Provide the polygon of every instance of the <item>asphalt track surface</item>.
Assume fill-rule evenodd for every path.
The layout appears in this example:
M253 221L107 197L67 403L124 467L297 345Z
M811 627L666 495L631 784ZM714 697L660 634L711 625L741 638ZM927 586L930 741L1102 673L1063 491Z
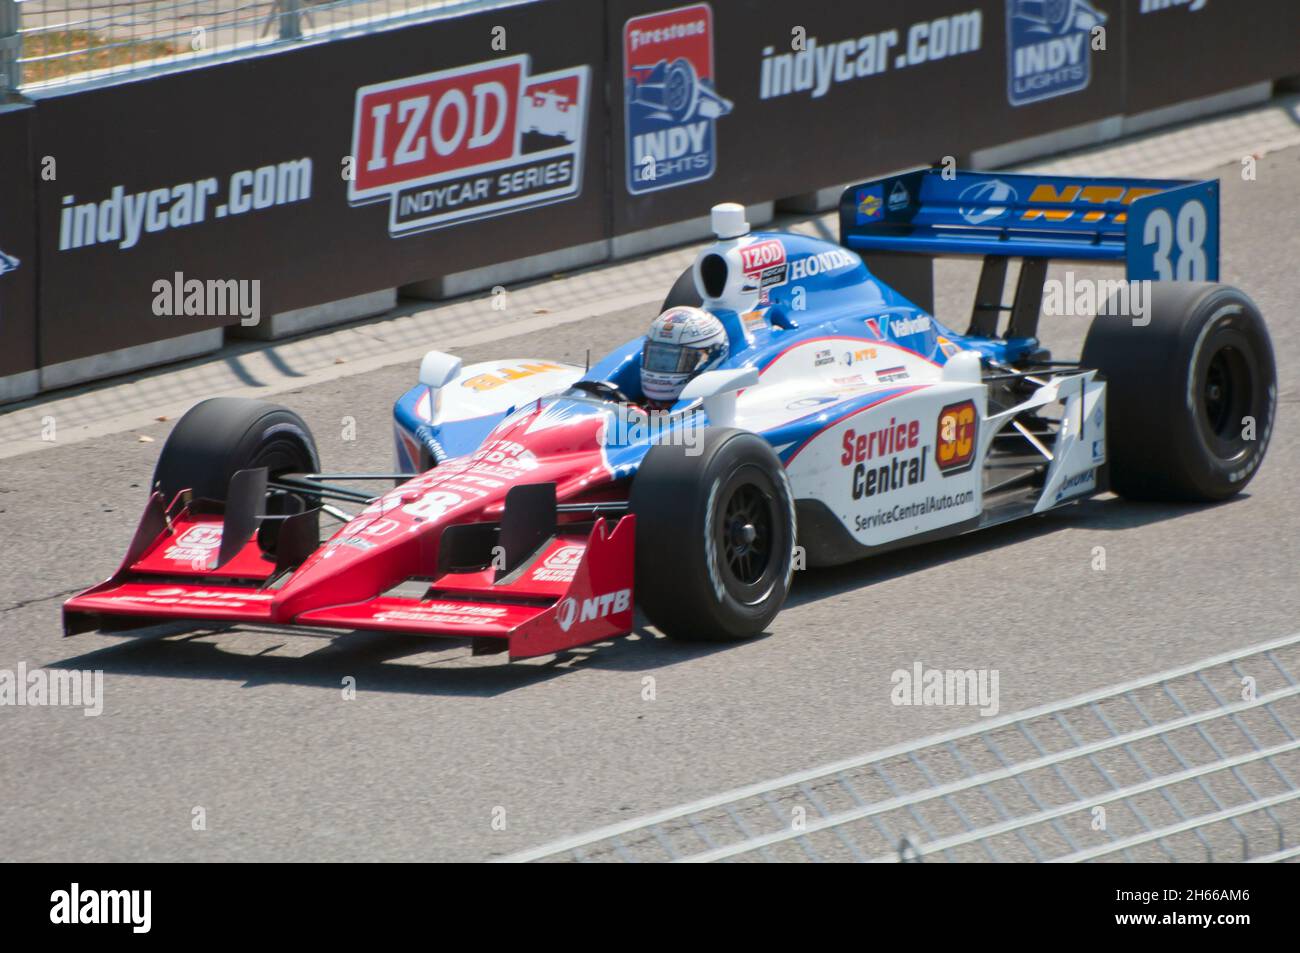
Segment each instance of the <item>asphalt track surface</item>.
M1241 182L1236 165L1223 169L1223 278L1251 293L1270 323L1280 372L1278 420L1267 461L1243 497L1215 507L1136 505L1106 497L1035 519L829 571L799 573L790 602L766 636L735 646L673 644L650 631L553 660L508 665L496 657L473 659L462 644L354 633L332 637L247 629L137 638L91 635L60 639L60 602L115 569L135 524L170 421L9 458L0 469L0 665L104 670L105 711L99 718L68 708L0 707L0 843L8 860L478 860L497 856L748 783L972 723L974 708L893 707L889 673L913 666L999 669L1003 714L1273 638L1300 629L1297 563L1300 331L1296 308L1300 254L1300 148L1265 156L1256 182ZM327 470L390 467L390 405L415 380L415 364L404 364L305 388L277 399L301 412L316 433ZM462 351L466 362L509 355L582 359L641 333L655 310L646 306ZM971 268L945 268L939 315L963 327L974 279ZM1059 358L1078 355L1086 319L1044 319L1041 334ZM348 675L356 679L357 698L346 701L340 688ZM356 440L341 440L345 417L356 418ZM1105 547L1106 570L1092 569L1096 546ZM192 829L199 807L207 829Z

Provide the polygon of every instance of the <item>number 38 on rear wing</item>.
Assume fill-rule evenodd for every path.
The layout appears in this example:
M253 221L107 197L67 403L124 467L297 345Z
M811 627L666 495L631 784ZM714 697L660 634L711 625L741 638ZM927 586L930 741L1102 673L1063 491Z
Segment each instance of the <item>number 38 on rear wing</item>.
M1006 337L1035 337L1047 264L1050 259L1124 263L1128 280L1219 281L1219 182L990 173L925 169L851 186L841 195L840 210L841 244L861 254L873 273L933 314L933 277L928 262L918 263L910 256L983 255L986 261L968 334L995 334L998 311L1013 311ZM999 306L1008 262L1012 258L1024 259L1012 308Z

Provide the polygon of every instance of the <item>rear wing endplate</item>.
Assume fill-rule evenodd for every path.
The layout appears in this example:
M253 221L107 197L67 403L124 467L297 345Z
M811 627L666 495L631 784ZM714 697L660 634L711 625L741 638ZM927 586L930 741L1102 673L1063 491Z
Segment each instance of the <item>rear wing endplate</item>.
M966 255L1125 262L1128 280L1219 280L1219 182L990 173L924 169L850 186L839 201L841 244L860 253L911 253L929 256Z

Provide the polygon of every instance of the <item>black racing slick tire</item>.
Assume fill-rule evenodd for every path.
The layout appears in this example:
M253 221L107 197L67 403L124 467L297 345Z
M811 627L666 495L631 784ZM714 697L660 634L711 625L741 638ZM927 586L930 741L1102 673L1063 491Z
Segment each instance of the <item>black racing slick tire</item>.
M1111 488L1126 498L1151 501L1219 501L1240 492L1252 479L1265 455L1273 427L1277 395L1276 370L1269 334L1259 311L1249 297L1235 288L1211 283L1157 282L1151 283L1147 324L1113 314L1094 318L1083 348L1082 365L1100 370L1107 383L1107 448Z
M793 569L796 527L792 492L782 464L768 442L751 432L728 428L710 428L694 448L665 444L652 447L634 476L629 502L636 519L636 599L649 621L671 638L693 641L736 641L754 636L766 630L787 598Z
M270 478L289 472L319 472L319 457L315 443L306 425L298 415L278 405L244 398L210 398L195 405L179 420L166 441L154 473L152 487L162 493L165 503L169 503L180 490L191 489L195 498L225 502L231 478L239 470L266 467Z
M688 267L674 283L663 303L661 309L661 313L675 307L700 307L703 301L698 292L694 282L693 267Z

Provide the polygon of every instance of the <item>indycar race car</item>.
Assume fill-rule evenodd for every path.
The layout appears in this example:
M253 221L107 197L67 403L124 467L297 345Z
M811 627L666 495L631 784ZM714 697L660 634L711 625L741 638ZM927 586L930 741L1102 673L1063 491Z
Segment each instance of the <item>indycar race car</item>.
M701 314L725 328L725 360L689 380L673 403L656 408L641 388L646 341L632 340L589 368L541 358L471 364L435 350L424 356L417 385L395 402L397 466L391 474L322 474L315 441L296 413L259 401L216 397L197 404L177 423L161 452L145 512L118 572L65 603L64 631L123 630L162 620L285 625L470 638L475 652L534 657L628 633L637 608L665 634L682 639L742 639L764 631L781 608L796 568L840 563L1037 514L1110 490L1137 500L1218 501L1242 491L1264 459L1274 419L1277 379L1269 336L1255 304L1218 278L1218 183L1009 175L922 170L850 187L840 202L840 243L792 233L750 231L737 204L713 209L715 238L671 290L655 327L673 329L681 311ZM1129 281L1115 281L1097 304L1080 362L1055 361L1037 339L1048 260L1124 261ZM983 256L983 271L965 332L885 282L885 274L950 253ZM1008 261L1021 258L1013 299L1004 305ZM399 481L383 493L356 489L361 479ZM342 524L322 543L321 519Z

